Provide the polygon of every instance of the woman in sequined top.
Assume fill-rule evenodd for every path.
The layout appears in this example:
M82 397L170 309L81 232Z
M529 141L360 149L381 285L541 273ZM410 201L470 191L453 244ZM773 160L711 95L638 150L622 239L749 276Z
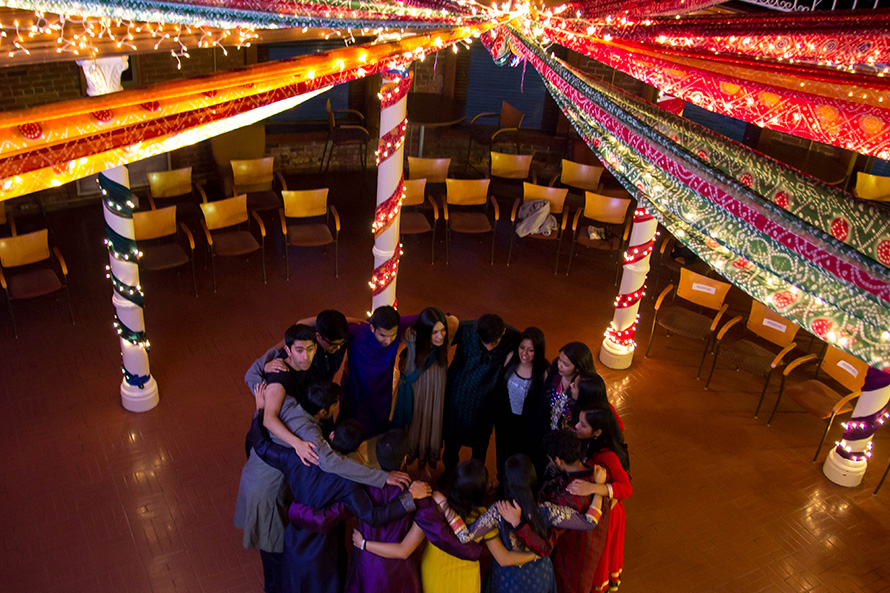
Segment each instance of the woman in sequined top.
M498 476L499 482L506 459L517 453L523 453L531 457L533 461L546 463L541 440L528 438L530 434L534 434L537 422L536 415L539 411L544 381L549 364L545 356L545 335L538 327L529 327L521 334L518 346L506 359L503 372L498 385L495 403L495 430Z

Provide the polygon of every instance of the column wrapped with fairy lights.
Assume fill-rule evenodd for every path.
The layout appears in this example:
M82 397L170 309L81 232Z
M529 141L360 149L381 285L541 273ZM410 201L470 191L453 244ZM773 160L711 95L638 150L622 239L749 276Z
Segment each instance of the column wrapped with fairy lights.
M373 293L372 309L385 305L396 305L396 280L401 252L399 218L404 191L403 162L403 150L407 125L406 116L407 94L411 84L411 75L405 70L392 70L382 73L383 82L379 96L381 102L380 133L376 155L378 171L377 184L377 202L372 228L375 238L373 250L375 267L370 284Z
M134 205L133 196L129 189L128 170L124 167L118 167L99 174L99 183L102 191L106 232L105 244L109 254L109 263L106 267L106 276L112 281L113 289L112 303L116 309L113 326L120 338L123 380L121 386L122 405L129 411L140 412L150 410L158 404L159 398L157 385L150 373L148 354L150 343L146 337L143 311L144 295L140 282L138 259L141 255L136 243L132 209Z
M134 199L129 187L128 170L124 167L115 167L99 174L99 184L101 188L106 232L105 244L109 254L109 263L106 267L106 275L113 283L112 303L116 309L113 326L120 339L123 378L120 393L123 407L129 411L138 412L148 411L159 403L158 385L151 375L148 358L149 342L146 337L143 312L144 296L140 283L138 259L141 255L136 243L133 216ZM127 57L114 57L79 61L88 84L87 95L95 96L121 91L120 79L122 71L128 67Z
M867 468L867 461L872 452L872 439L875 432L889 418L888 407L890 400L890 374L879 370L869 366L861 393L857 401L851 417L847 422L843 423L844 431L842 438L829 453L823 465L823 472L826 477L838 485L852 487L860 484Z
M628 246L623 258L622 274L619 292L615 302L615 313L609 327L605 332L605 337L600 354L600 361L608 367L615 369L624 369L630 367L635 347L635 333L638 316L639 303L644 293L646 277L650 267L650 257L653 250L657 226L657 222L646 208L640 207L635 210Z

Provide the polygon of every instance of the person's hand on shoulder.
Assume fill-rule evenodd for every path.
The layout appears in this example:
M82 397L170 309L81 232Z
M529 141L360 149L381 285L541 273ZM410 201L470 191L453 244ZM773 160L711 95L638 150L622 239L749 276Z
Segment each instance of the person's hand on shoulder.
M426 482L415 481L410 484L409 490L413 499L421 499L430 496L432 491L430 487Z

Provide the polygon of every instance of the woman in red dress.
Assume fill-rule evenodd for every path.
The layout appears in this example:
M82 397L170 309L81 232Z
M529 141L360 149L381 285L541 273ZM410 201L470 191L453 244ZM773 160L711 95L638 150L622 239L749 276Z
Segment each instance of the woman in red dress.
M622 431L619 427L615 413L607 405L581 411L575 429L577 437L586 441L587 449L586 463L590 466L594 464L607 468L608 476L605 485L579 480L572 482L568 489L570 493L583 496L599 494L611 500L605 548L596 570L594 584L596 593L600 593L606 590L617 591L623 566L625 527L625 512L622 501L633 494L629 473L629 458Z

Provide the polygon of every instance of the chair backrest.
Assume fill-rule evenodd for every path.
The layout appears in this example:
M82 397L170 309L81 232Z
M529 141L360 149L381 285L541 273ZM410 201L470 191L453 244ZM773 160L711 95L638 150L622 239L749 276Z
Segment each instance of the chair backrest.
M594 192L598 191L601 177L605 167L591 165L587 165L564 159L563 158L560 178L560 182L565 185L576 188Z
M425 178L428 183L444 183L448 175L451 161L451 158L441 158L437 159L429 158L412 157L408 156L408 179L416 179Z
M863 199L880 200L885 200L890 201L890 177L880 176L870 174L862 172L858 172L854 192L856 196Z
M833 379L842 385L851 392L858 391L862 388L867 370L869 365L861 360L831 345L828 345L819 369L824 371Z
M403 206L415 206L423 204L425 197L425 189L427 181L424 177L420 179L404 180L404 186L405 192L402 202Z
M478 205L485 204L487 200L490 181L489 179L470 180L446 179L446 200L448 204L459 205Z
M246 193L234 197L200 204L207 226L211 230L220 229L243 223L248 220L248 215L246 203L247 199Z
M155 239L177 233L176 218L176 205L155 210L143 211L133 213L133 218L135 230L135 241Z
M210 140L212 153L216 164L222 170L228 169L232 160L261 158L265 153L266 148L265 139L265 126L260 123L239 128L221 135L212 137Z
M510 179L528 179L533 155L520 155L500 153L492 151L490 154L491 164L490 175L494 177Z
M231 165L233 173L234 193L244 193L254 191L265 191L273 189L274 173L273 175L274 157L265 157L265 158L242 160L232 160Z
M0 267L9 268L30 264L50 258L50 251L48 243L48 229L42 229L31 233L0 238Z
M502 105L499 117L498 127L502 129L505 128L520 128L524 118L524 114L505 101L502 101Z
M773 311L758 301L753 300L751 309L746 326L751 331L757 335L783 348L793 342L799 327Z
M285 216L291 218L303 218L326 215L327 211L327 202L329 191L328 187L319 189L288 191L283 191L282 195L284 202L284 206Z
M620 224L624 222L627 216L627 212L632 200L628 198L618 198L587 191L585 194L584 216L589 219L608 224Z
M152 198L166 198L190 194L192 190L191 181L192 167L188 167L169 171L153 172L147 174Z
M677 291L677 295L684 299L707 308L717 310L721 308L731 285L696 273L686 268L681 268L679 285Z
M536 200L546 200L550 205L550 212L554 214L558 214L563 212L565 201L568 193L568 189L551 187L538 185L525 182L523 185L523 201Z

